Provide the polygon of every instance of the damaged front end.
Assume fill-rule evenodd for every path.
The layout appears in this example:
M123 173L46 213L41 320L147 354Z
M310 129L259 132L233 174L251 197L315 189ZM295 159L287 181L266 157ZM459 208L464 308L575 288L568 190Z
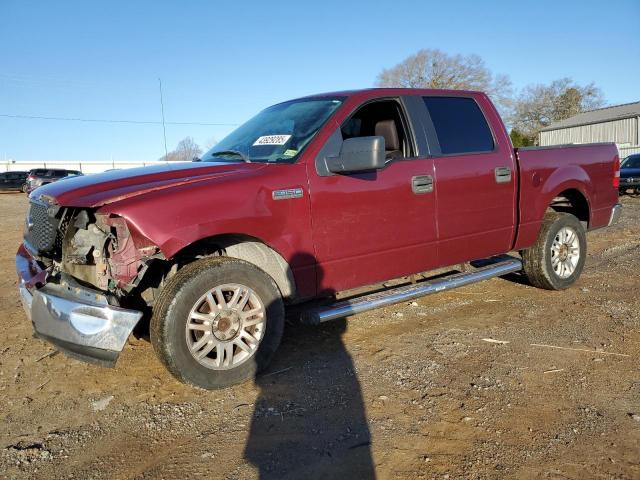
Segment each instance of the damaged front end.
M153 260L163 258L158 248L147 239L136 232L131 232L124 218L114 215L95 213L85 209L78 210L68 209L62 214L59 232L62 236L60 259L53 261L54 272L66 273L81 281L92 285L101 290L109 292L117 298L122 298L137 287Z
M82 359L110 366L114 364L128 337L142 316L141 308L125 308L131 292L137 287L152 262L163 257L157 247L145 237L129 227L124 218L111 214L102 214L93 210L59 206L51 198L31 199L25 226L24 241L16 256L16 266L20 279L20 292L24 307L33 324L35 333L64 351Z

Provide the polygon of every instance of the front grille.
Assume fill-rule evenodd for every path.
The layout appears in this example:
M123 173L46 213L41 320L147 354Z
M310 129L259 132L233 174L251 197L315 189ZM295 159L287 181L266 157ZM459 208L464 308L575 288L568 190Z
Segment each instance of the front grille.
M63 212L63 213L59 221L57 229L57 233L54 245L54 251L61 255L63 244L62 246L64 237L73 217L73 215L67 210Z
M54 246L57 234L57 229L59 220L54 216L50 216L48 211L49 207L47 204L32 200L31 199L27 219L25 238L29 244L39 252L49 252Z

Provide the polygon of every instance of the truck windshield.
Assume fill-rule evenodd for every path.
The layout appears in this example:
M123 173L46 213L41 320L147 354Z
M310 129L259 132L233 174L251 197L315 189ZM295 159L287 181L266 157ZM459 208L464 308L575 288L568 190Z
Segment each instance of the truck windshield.
M342 103L343 97L323 97L288 101L267 108L239 127L203 155L201 161L236 161L293 163L318 131Z

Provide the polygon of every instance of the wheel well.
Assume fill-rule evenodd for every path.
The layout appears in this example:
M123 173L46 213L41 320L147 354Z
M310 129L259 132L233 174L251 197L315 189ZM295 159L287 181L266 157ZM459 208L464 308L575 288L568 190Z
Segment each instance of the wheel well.
M554 198L549 207L550 211L569 213L574 215L582 222L589 223L590 217L590 211L588 202L584 195L579 191L575 189L569 189L560 193Z
M250 236L235 234L229 234L205 238L197 241L189 245L175 255L179 264L189 263L195 259L213 255L227 256L244 260L260 268L273 278L279 289L283 299L290 301L296 298L296 286L292 271L285 259L276 251L258 239Z

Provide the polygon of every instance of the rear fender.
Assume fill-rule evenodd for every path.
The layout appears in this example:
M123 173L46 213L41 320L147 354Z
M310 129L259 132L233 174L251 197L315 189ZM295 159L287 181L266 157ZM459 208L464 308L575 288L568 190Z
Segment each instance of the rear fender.
M576 190L585 198L589 207L589 223L591 219L593 192L593 184L587 172L578 165L567 165L555 170L545 179L543 171L535 171L529 174L529 178L522 181L519 206L521 220L514 248L519 249L527 248L535 243L541 227L544 216L555 198L565 190ZM523 192L522 188L527 188L528 192ZM525 186L525 181L529 181L529 185ZM535 184L541 184L538 190Z
M593 193L593 184L587 172L581 167L577 165L568 165L554 171L544 183L535 210L537 218L541 220L552 201L557 196L563 191L572 189L580 192L586 200L591 211L591 200Z

